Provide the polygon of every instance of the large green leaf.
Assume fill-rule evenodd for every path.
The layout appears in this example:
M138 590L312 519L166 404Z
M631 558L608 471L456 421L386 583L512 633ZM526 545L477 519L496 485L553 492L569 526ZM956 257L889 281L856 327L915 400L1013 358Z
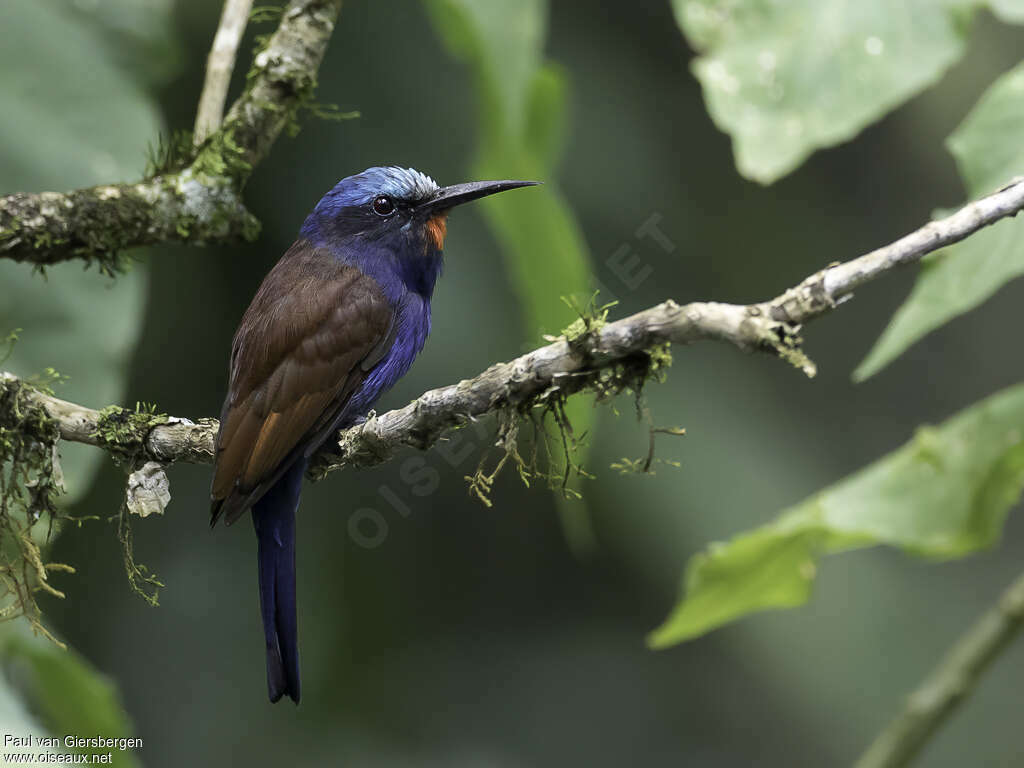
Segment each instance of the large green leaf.
M716 125L732 137L737 166L743 176L767 184L794 170L813 150L849 140L867 125L934 82L963 54L971 3L966 0L752 0L672 0L676 18L691 45L700 53L692 66L703 88L708 110Z
M0 103L6 105L0 120L0 193L68 188L127 179L140 175L146 144L155 138L161 126L155 106L127 69L108 57L109 41L100 22L85 24L68 4L49 0L11 0L0 4L0 26L4 31L4 45L0 47ZM52 366L71 379L57 389L60 395L95 407L121 400L124 373L140 329L146 286L144 267L138 265L115 282L73 264L49 269L45 280L28 266L0 260L0 338L15 327L23 329L14 353L3 367L28 377ZM103 457L100 451L77 447L62 447L68 489L73 498L87 491L89 479Z
M517 194L502 195L482 201L482 208L502 247L505 263L522 302L528 338L539 339L542 333L557 332L573 319L559 297L574 294L583 299L589 296L591 281L586 246L578 224L552 178L561 145L566 97L562 72L543 62L542 51L548 4L542 0L501 4L486 0L438 0L428 5L450 50L472 64L476 77L480 131L472 172L478 178L522 178L544 180L544 187Z
M1019 24L1024 24L1024 2L1021 0L989 0L988 4L995 15L1005 21L1010 23Z
M940 426L922 428L906 445L787 511L771 523L712 546L692 559L685 570L683 598L668 618L650 637L651 646L662 647L700 635L754 611L799 605L808 600L821 555L884 543L920 555L938 558L961 557L996 542L1006 516L1024 488L1024 384L996 394L954 416Z
M1004 220L962 242L926 258L912 293L899 309L876 344L853 374L860 381L874 374L931 331L982 303L1008 281L1024 273L1024 220ZM1024 123L1024 63L1000 78L991 86L965 120L948 139L948 147L956 159L970 196L977 197L994 191L1013 176L1024 174L1024 145L1021 141L1021 127Z
M12 690L6 682L0 681L0 722L5 732L23 736L41 737L56 736L61 739L68 734L85 737L126 738L132 734L132 727L113 683L101 674L73 650L65 651L46 638L31 635L23 626L8 623L0 631L0 654L7 672L5 677L17 682L17 691ZM113 765L130 768L139 764L134 752L115 748L59 750L94 754L112 753ZM36 718L29 718L17 703L19 699L28 703ZM49 750L33 747L32 752L37 754ZM22 730L12 729L20 718Z
M559 70L543 61L542 49L546 27L547 1L535 0L507 3L490 0L434 0L428 3L436 26L451 51L472 65L477 85L479 136L472 173L475 178L516 178L544 180L545 186L522 193L494 196L481 202L483 212L502 249L505 264L523 307L526 337L536 341L545 333L557 333L574 319L561 298L573 295L584 303L592 285L587 248L578 223L553 178L564 134L566 91L565 78ZM571 540L582 546L588 531L579 506L562 508ZM577 433L589 431L593 418L592 409L582 402L570 402L567 411Z

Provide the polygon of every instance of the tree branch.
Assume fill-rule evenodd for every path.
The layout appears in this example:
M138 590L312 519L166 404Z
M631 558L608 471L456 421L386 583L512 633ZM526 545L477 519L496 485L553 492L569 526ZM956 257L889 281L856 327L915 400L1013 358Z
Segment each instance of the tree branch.
M150 178L133 184L104 185L65 193L46 192L34 194L17 193L0 198L0 256L44 266L78 258L97 264L102 271L113 273L121 270L120 252L128 248L172 241L200 244L218 241L253 240L259 234L260 224L245 208L234 186L226 181L209 178L201 181L190 168L180 173Z
M225 0L219 24L207 61L206 76L198 107L193 137L194 144L200 145L216 131L221 124L228 90L240 42L248 21L252 6L252 0Z
M1019 632L1024 624L1024 574L1021 574L1002 594L996 604L983 614L953 646L943 661L933 670L920 687L907 698L903 710L890 722L856 763L856 768L894 768L909 764L932 735L973 690L982 675L999 654Z
M242 185L315 89L317 73L340 10L341 0L292 0L283 11L280 24L263 49L255 57L246 88L225 117L224 124L189 158L177 163L176 172L159 175L135 183L99 186L66 193L15 194L0 198L0 257L46 265L73 259L97 262L102 270L113 271L119 268L118 251L137 246L173 241L197 244L256 238L259 222L245 210L239 194Z
M43 407L49 417L56 422L63 440L99 447L112 452L136 453L145 459L167 464L175 462L198 463L212 463L214 439L219 423L212 419L202 419L197 422L175 417L161 417L157 425L143 423L154 421L151 417L137 420L140 429L133 429L132 411L115 406L99 411L63 400L33 387L28 383L10 373L0 371L0 392L9 387L21 387L26 403ZM115 440L111 436L115 430L119 434Z
M724 341L744 349L765 351L792 363L812 377L816 368L800 349L800 325L835 309L856 288L1024 209L1024 180L1017 180L991 195L968 204L950 216L932 222L889 245L848 262L829 266L769 301L748 305L696 302L681 306L669 301L612 323L596 322L585 332L553 341L510 362L495 364L477 377L425 393L408 405L373 418L340 433L338 443L310 469L314 479L346 466L366 466L385 462L403 445L426 450L447 430L487 413L510 408L522 409L552 396L566 396L588 387L600 388L606 375L618 369L639 377L648 374L663 344L687 344L710 339ZM59 425L62 438L161 462L212 462L216 420L207 419L195 424L184 419L140 419L141 428L132 431L131 411L115 408L94 411L34 390L30 395ZM20 382L10 374L0 374L0 387ZM107 437L110 419L116 419L116 442Z
M241 148L239 155L241 180L265 157L274 142L286 126L294 123L296 113L300 106L311 98L316 89L317 74L341 8L341 0L292 0L283 12L279 26L264 48L255 56L253 66L248 75L249 85L229 111L217 136L230 137L229 143Z

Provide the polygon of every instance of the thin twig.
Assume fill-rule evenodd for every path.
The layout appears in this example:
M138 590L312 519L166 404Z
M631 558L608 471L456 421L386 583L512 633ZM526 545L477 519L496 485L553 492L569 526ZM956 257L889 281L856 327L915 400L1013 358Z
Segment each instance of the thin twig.
M194 142L197 147L219 128L222 120L229 86L240 42L246 27L252 6L252 0L225 0L217 31L208 57L205 80L198 106L194 132Z
M959 704L973 692L981 676L1021 629L1024 624L1024 573L1006 589L997 602L982 615L957 641L940 664L933 670L920 687L908 697L902 710L883 730L856 763L856 768L895 768L908 765Z
M799 285L766 302L748 305L697 302L681 306L671 300L601 327L572 343L562 338L506 363L495 364L473 379L424 393L409 405L377 416L361 425L342 431L329 459L321 459L312 472L317 477L347 466L367 466L386 462L402 445L427 449L448 430L484 414L521 404L554 387L567 396L591 384L600 371L649 352L666 343L687 344L703 340L722 340L744 349L765 351L793 363L811 376L815 367L800 349L800 324L832 311L857 287L920 259L925 255L1024 209L1024 180L1019 180L943 219L931 222L892 244L845 263L832 265L806 278ZM211 463L217 422L209 418L196 423L183 419L169 419L167 424L147 428L130 450L136 458L168 463L176 461ZM97 436L101 413L36 391L33 396L60 425L62 439L110 448ZM0 373L0 387L17 380L12 374Z

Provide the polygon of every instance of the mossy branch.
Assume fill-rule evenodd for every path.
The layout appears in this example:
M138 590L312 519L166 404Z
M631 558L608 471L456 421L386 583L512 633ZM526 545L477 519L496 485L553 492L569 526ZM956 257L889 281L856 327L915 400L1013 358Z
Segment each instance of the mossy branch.
M73 259L82 259L109 274L121 271L124 263L122 252L130 248L164 242L183 242L195 244L255 239L260 229L259 223L245 208L232 184L212 179L199 182L190 169L177 174L154 177L138 183L100 186L63 193L13 194L0 199L0 255L19 261L31 262L42 267Z
M344 466L366 466L385 462L403 445L426 450L448 430L487 413L510 409L523 412L584 390L606 395L641 385L644 380L662 372L670 361L669 345L709 340L725 341L746 350L763 351L791 363L811 377L816 370L801 348L800 325L835 310L857 288L1024 209L1024 180L1018 180L992 194L969 204L944 219L933 221L897 241L851 261L830 265L771 300L749 305L702 302L679 305L671 300L611 323L604 307L570 327L565 335L510 362L495 364L474 378L425 393L407 406L371 418L363 424L346 430L310 468L314 480ZM76 405L38 390L30 395L58 425L62 439L99 446L115 454L130 455L134 462L155 461L165 465L177 461L211 463L217 423L214 419L188 420L117 408L99 411ZM0 393L21 381L12 375L0 372Z
M163 172L134 183L106 185L64 193L13 194L0 198L0 256L43 266L80 258L112 274L123 267L121 252L133 247L165 242L209 243L256 239L260 223L245 209L240 196L241 187L284 129L294 125L299 108L311 100L316 84L316 76L340 10L341 0L291 0L281 15L279 26L255 57L244 92L232 106L219 129L187 155L178 157Z
M75 572L68 564L45 562L43 549L61 516L55 500L63 491L63 480L57 453L57 444L60 434L56 420L49 415L36 396L41 389L18 381L4 382L0 390L0 621L25 616L34 630L59 643L42 625L36 595L40 591L58 598L64 597L63 593L49 583L49 574L54 571Z

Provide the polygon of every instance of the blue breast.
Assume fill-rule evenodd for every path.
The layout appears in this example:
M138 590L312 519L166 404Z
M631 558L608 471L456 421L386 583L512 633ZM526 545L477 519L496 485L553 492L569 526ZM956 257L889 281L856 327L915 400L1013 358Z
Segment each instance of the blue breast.
M377 366L372 369L358 390L354 393L346 410L344 422L340 426L344 427L354 423L357 418L366 414L381 396L387 391L407 372L424 345L430 330L430 302L414 292L408 292L398 305L395 322L396 334L392 347Z

